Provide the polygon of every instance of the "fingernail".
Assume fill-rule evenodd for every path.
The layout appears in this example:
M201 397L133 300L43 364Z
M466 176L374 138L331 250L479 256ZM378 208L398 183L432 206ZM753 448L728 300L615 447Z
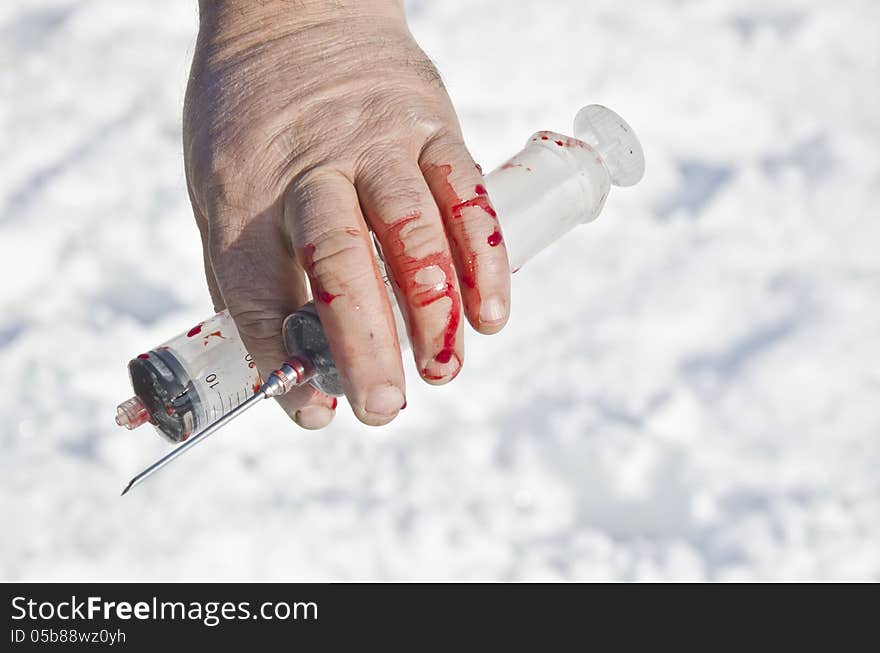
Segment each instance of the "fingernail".
M447 382L455 378L461 369L461 358L453 351L444 349L439 354L428 361L421 369L421 375L427 382Z
M336 413L330 407L318 405L310 405L296 411L294 415L294 421L303 428L312 430L322 428L330 423Z
M373 388L368 393L364 407L367 412L377 415L387 416L396 414L405 400L403 395L397 387L390 385L386 385Z
M479 315L481 323L490 324L501 322L506 316L506 310L504 302L500 296L492 296L487 298L481 303Z

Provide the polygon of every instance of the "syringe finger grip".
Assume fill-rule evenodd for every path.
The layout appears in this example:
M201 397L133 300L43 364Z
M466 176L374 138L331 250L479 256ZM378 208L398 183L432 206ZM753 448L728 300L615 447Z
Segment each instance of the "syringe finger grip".
M286 318L282 327L284 343L288 354L309 361L316 371L310 382L317 389L330 395L340 396L344 393L324 330L317 313L314 303L310 302Z

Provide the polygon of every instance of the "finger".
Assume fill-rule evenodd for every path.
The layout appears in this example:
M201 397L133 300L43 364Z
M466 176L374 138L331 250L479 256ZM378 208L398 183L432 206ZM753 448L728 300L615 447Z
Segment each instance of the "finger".
M444 135L429 142L422 151L420 165L442 215L459 274L466 314L473 327L482 333L495 333L503 327L509 317L510 295L510 275L506 249L498 220L487 193L481 174L460 139Z
M309 300L303 273L293 257L283 233L280 204L276 204L252 218L242 219L243 210L230 207L215 207L210 241L211 263L224 302L235 322L245 347L253 357L264 380L287 358L282 338L282 323L285 317ZM287 414L301 426L308 429L321 428L329 423L335 414L336 398L325 394L307 384L295 388L277 399ZM242 228L233 226L247 224Z
M431 384L447 383L460 372L463 356L463 337L461 329L461 297L452 256L438 209L424 178L414 161L395 160L388 156L366 162L356 182L358 196L366 218L379 240L384 261L392 279L398 302L407 318L408 329L416 363L422 377Z
M309 173L291 183L285 198L285 216L300 263L308 275L316 305L346 395L357 417L366 424L377 425L386 423L395 417L404 403L404 380L400 351L388 296L374 261L372 243L360 210L354 187L349 179L335 172Z

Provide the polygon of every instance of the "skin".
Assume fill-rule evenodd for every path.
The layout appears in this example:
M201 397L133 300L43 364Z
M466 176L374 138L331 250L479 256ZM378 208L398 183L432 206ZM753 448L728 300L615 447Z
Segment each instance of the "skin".
M428 383L444 384L459 374L464 356L461 312L476 330L486 334L498 332L508 320L510 276L505 246L490 246L486 238L498 228L479 171L464 144L457 118L437 71L410 35L401 3L395 0L202 0L200 7L200 28L186 93L183 139L187 182L194 213L201 233L207 281L216 309L228 308L263 377L285 360L280 323L313 296L354 415L369 426L392 421L405 403L404 373L390 303L373 257L373 236L378 240L407 323L417 368ZM335 399L304 385L279 400L289 415L304 428L322 428L334 417Z

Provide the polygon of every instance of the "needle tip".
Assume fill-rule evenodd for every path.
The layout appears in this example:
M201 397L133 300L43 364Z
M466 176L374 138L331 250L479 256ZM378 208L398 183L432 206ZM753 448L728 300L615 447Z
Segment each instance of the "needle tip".
M123 490L120 496L123 496L129 492L133 485L133 482L129 482L129 483Z

